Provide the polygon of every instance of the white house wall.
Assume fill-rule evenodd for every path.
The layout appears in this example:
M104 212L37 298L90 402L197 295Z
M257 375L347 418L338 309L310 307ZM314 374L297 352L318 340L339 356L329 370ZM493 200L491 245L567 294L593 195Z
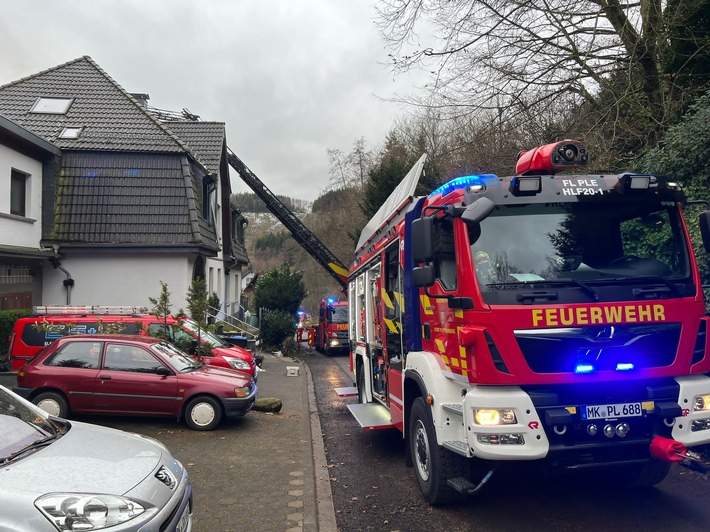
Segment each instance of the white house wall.
M4 245L38 248L41 237L41 218L42 206L41 202L42 180L42 166L41 162L17 152L3 145L0 145L0 214L9 215L0 217L0 232L2 236L0 243ZM25 219L10 215L10 182L12 168L29 175L26 192L27 196L27 207Z
M74 285L71 289L71 305L112 305L152 307L148 297L159 298L161 291L161 280L167 284L174 313L181 309L187 311L186 296L192 274L192 264L186 256L175 256L160 254L102 254L98 251L89 254L69 255L61 259L61 267L68 271L74 280ZM62 282L67 278L65 273L47 264L44 270L43 304L67 305L67 292Z

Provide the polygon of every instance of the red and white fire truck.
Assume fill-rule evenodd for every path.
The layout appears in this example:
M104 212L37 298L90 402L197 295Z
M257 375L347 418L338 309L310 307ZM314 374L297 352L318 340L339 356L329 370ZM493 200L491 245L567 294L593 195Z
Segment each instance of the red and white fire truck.
M349 349L348 320L348 305L347 301L340 301L334 297L330 297L321 301L319 312L318 323L315 327L315 348L327 355L337 352L348 353Z
M570 139L520 154L515 176L478 175L456 178L424 197L413 196L426 156L422 157L362 232L349 278L351 361L359 402L348 407L365 429L395 427L404 433L407 463L413 467L424 498L434 505L455 502L481 489L501 462L542 459L559 469L610 467L616 481L652 486L665 478L672 461L705 471L710 431L710 357L701 279L682 212L686 199L677 183L650 174L581 175L558 172L587 165L588 153L585 144ZM710 249L710 213L703 212L700 223L706 249Z

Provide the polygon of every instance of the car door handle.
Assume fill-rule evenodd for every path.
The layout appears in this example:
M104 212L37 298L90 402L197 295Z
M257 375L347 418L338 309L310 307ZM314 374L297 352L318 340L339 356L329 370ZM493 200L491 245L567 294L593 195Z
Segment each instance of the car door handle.
M111 380L111 376L109 375L101 375L99 378L102 380Z

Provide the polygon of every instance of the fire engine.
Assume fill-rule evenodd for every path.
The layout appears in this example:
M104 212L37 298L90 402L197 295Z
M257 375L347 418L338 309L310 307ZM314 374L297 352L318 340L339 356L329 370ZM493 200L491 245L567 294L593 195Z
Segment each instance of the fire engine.
M347 301L340 301L334 297L329 297L321 301L319 312L318 323L315 329L315 348L327 355L337 352L349 352L348 315L348 305Z
M519 154L515 176L475 175L455 178L422 198L413 195L426 158L424 154L361 233L349 278L351 369L354 373L358 402L347 406L364 429L397 428L404 435L407 466L412 466L424 499L435 505L460 501L483 488L501 463L544 459L552 468L567 470L608 467L616 481L647 487L665 479L672 461L700 471L707 471L707 445L710 441L710 362L704 301L699 272L682 212L686 200L678 184L658 176L639 173L581 175L561 172L586 166L590 154L582 141L565 140ZM700 224L705 247L710 250L710 212L700 214Z

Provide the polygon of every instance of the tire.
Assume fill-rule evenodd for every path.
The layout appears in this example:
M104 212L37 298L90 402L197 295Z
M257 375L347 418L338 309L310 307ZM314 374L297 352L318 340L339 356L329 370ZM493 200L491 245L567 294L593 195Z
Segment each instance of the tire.
M670 471L671 466L671 462L664 462L654 459L650 459L647 463L640 466L634 467L628 471L627 477L627 482L628 486L639 488L652 487L661 482L666 478Z
M34 404L49 414L61 418L67 418L70 412L68 404L63 395L55 392L42 392L32 399L33 404Z
M366 398L365 383L364 372L364 368L363 364L358 364L356 373L357 379L358 403L363 404L367 403Z
M423 496L431 504L435 506L462 502L466 496L447 485L448 479L463 476L464 466L464 458L448 451L440 446L437 442L430 411L422 398L418 396L413 403L410 417L409 430L411 457L414 467L415 475Z
M212 430L219 425L222 418L222 407L218 400L209 396L200 396L189 401L185 409L185 421L189 428L193 430L206 431Z

